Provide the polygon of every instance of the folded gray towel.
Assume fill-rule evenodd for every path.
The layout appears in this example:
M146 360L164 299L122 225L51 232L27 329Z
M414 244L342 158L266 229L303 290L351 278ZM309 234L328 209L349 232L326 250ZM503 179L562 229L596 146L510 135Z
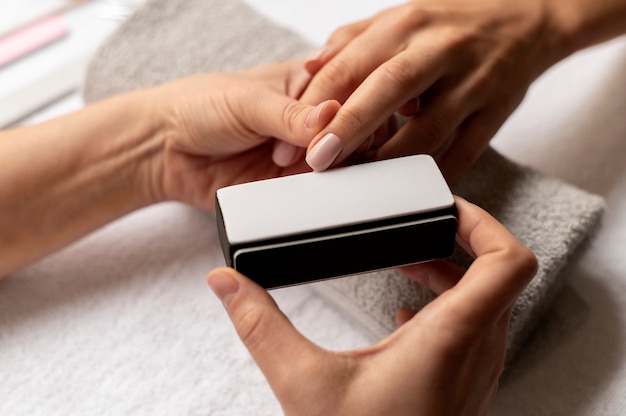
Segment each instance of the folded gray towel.
M513 357L540 318L546 311L565 282L566 274L561 272L593 228L603 209L602 199L528 168L517 165L491 149L482 156L479 162L463 180L452 188L453 192L481 206L501 221L513 234L536 254L540 265L537 274L515 304L509 332L508 349L508 361ZM316 290L348 313L370 331L377 338L383 338L395 329L394 312L401 307L417 310L431 300L435 295L395 271L388 270L313 284ZM466 266L470 260L460 249L451 258L455 263Z
M293 58L306 54L313 47L293 33L269 21L238 1L198 0L152 0L145 4L110 37L96 54L89 67L84 90L87 102L132 89L150 86L200 72L237 70L267 62ZM537 275L520 297L515 307L511 324L508 351L509 360L554 300L566 279L563 268L589 234L603 210L602 199L526 167L517 165L490 149L481 159L477 165L452 191L483 207L501 221L523 242L536 253L540 264ZM390 270L311 284L315 290L360 324L376 338L381 338L393 331L395 310L400 307L419 309L434 297L430 291ZM467 264L468 259L458 252L452 259L459 264Z

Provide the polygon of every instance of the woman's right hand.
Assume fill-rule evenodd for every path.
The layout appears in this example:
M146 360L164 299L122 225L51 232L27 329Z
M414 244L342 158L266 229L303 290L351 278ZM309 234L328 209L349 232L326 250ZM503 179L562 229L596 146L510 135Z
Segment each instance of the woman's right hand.
M315 75L302 96L303 102L316 103L333 97L344 104L337 115L309 144L306 159L314 170L322 170L335 165L365 146L374 151L376 159L419 153L435 154L447 180L455 180L472 166L497 130L522 100L531 82L542 72L561 57L559 32L546 0L507 2L500 0L413 0L368 19L339 29L329 39L325 47L305 65ZM411 118L391 140L376 137L376 130L396 111Z
M392 334L377 344L364 349L344 352L329 351L319 347L301 335L281 312L269 294L251 280L231 269L222 268L212 271L207 277L208 283L223 303L241 339L264 374L287 415L355 415L364 416L395 415L485 415L496 392L504 361L509 324L514 303L536 272L537 262L533 254L525 247L501 224L482 209L461 199L457 199L459 224L457 241L476 258L467 272L442 260L403 268L408 276L435 291L439 296L417 313L402 310L398 315L401 326Z

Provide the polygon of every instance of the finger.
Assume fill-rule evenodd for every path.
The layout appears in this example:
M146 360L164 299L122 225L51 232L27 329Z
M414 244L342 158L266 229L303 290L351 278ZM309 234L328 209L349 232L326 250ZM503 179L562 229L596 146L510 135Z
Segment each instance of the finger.
M296 146L284 141L280 140L275 140L273 149L272 154L272 159L274 163L278 166L283 167L288 167L292 165L299 160L303 158L305 153L305 149L301 147Z
M404 104L398 109L395 111L399 114L406 117L410 117L415 115L419 109L420 107L420 102L419 98L412 98Z
M281 120L276 120L277 123L286 121L286 124L291 125L295 131L290 136L290 127L286 126L284 130L274 134L274 137L285 139L288 141L278 140L275 141L272 153L272 160L277 166L284 167L289 167L304 157L307 140L311 137L311 133L318 131L329 122L336 113L339 104L335 101L326 101L311 109L307 113L303 124L299 119L298 115L289 115ZM299 107L303 107L305 112L308 106L300 103L296 104L292 102L286 105L295 105ZM299 134L296 130L304 128Z
M377 158L384 159L422 153L436 155L447 145L456 133L457 129L470 114L480 105L480 101L472 99L463 95L461 90L441 90L436 98L420 109L418 113L407 121L393 138L392 138L378 151Z
M462 277L465 271L460 267L445 260L437 260L429 262L400 267L398 270L411 279L427 287L438 295L455 286Z
M275 140L272 155L272 159L277 166L284 167L289 167L304 157L305 151L303 147L296 146L281 140ZM305 69L299 70L292 70L288 78L287 87L287 95L292 98L299 99L311 79L311 74ZM318 113L314 113L311 117L315 118L312 124L311 120L307 123L309 127L322 123L326 115L318 109Z
M419 51L413 50L400 53L376 69L355 91L344 104L330 123L310 142L307 153L307 162L315 170L321 171L343 160L352 153L388 118L399 108L431 86L445 73L448 59L444 54L427 59ZM418 117L429 117L432 110L424 112L420 111ZM328 137L334 137L329 143ZM334 146L329 152L326 148L330 148ZM417 66L416 62L422 62Z
M406 44L404 34L397 31L390 31L381 36L377 30L364 30L360 35L354 38L340 50L336 50L331 59L327 59L324 64L317 72L302 95L301 100L306 103L315 104L328 99L335 99L343 103L368 76L380 66L402 51Z
M324 127L335 115L340 107L339 103L332 100L326 101L314 107L300 102L281 93L266 89L247 100L245 106L239 103L239 107L245 112L242 124L262 136L269 137L274 137L300 147L306 147L312 137Z
M312 75L316 75L319 70L343 49L349 43L355 38L364 32L371 23L372 18L347 25L335 31L329 38L325 45L312 51L305 59L305 69Z
M409 309L401 308L396 311L395 318L397 326L401 326L405 323L411 320L416 314L416 312Z
M286 84L286 92L289 97L298 99L302 94L308 85L311 79L311 75L304 69L291 71Z
M274 148L272 152L272 159L277 166L284 167L291 166L303 157L305 152L304 147L296 146L281 140L274 141ZM305 70L291 70L287 84L287 95L292 98L298 99L310 81L312 76ZM318 106L314 112L307 116L306 123L306 127L314 129L319 126L326 125L334 115L328 112L328 108L325 109Z
M458 129L453 140L448 143L446 148L436 158L442 172L449 183L455 183L466 173L471 169L488 146L490 141L504 122L510 113L501 106L495 106L485 110L481 111L474 114L462 123Z
M458 236L470 247L477 257L457 285L444 294L455 296L457 300L456 305L468 319L493 322L494 318L500 317L512 305L534 275L537 269L537 260L533 253L516 239L503 225L482 209L458 197L456 199L459 223L458 228Z
M230 268L218 268L209 273L207 277L207 282L216 295L221 299L234 326L239 336L251 355L270 383L286 380L301 360L311 354L318 354L318 348L297 331L286 317L279 309L269 294L259 286L244 276Z
M362 143L356 151L357 152L362 152L375 151L390 139L398 130L398 123L395 115L391 115L381 126L379 126L373 134L369 136L367 140Z

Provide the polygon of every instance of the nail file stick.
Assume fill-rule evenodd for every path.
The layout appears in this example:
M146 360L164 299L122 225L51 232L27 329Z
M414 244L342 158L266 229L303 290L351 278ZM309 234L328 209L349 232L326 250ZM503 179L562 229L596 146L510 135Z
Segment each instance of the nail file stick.
M36 22L4 38L0 39L0 68L13 62L39 49L65 37L68 32L68 25L60 16L52 16Z
M54 68L37 78L27 85L3 96L0 100L0 128L14 123L78 88L82 80L90 55L85 52L72 58L64 61Z
M25 16L24 13L19 13L16 19L13 15L10 21L4 21L7 19L3 19L0 22L0 26L2 29L0 32L0 39L10 36L36 23L49 17L61 15L87 3L92 0L75 0L71 1L67 1L60 5L47 4L50 2L45 2L41 5L37 4L38 13L27 12ZM18 11L24 11L23 8L18 8Z

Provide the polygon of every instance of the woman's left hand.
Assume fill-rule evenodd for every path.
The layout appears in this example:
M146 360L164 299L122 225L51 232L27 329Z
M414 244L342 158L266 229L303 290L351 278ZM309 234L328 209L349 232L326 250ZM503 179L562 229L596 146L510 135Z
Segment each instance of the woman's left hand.
M287 168L280 167L272 162L274 138L302 148L333 118L340 106L337 101L326 101L317 106L303 104L294 99L311 77L303 68L303 63L294 61L266 65L236 73L206 74L184 79L155 89L155 102L165 103L165 114L158 114L158 120L165 120L165 141L164 152L151 177L152 185L161 200L177 200L208 209L214 209L214 192L222 186L302 172L310 169L303 161Z

